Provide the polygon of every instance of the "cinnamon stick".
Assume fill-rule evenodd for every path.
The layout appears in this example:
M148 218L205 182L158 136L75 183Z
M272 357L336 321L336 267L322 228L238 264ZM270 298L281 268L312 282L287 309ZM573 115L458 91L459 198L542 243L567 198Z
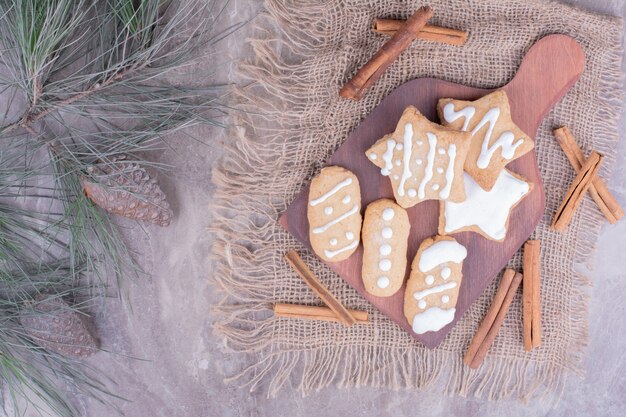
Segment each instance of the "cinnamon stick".
M302 259L295 250L290 250L285 256L285 258L291 266L300 276L305 282L337 316L338 320L347 326L350 326L356 323L356 319L352 315L334 296L319 280Z
M523 298L524 318L524 346L527 351L541 345L541 339L542 335L541 326L540 276L540 246L541 242L538 240L528 240L524 246L524 258L523 262L524 284ZM529 319L530 332L526 333ZM530 287L528 293L526 290L527 281ZM526 313L529 306L530 312ZM527 297L530 297L530 301L527 301Z
M531 275L524 270L523 279L522 297L523 317L523 343L525 351L532 351L532 333L533 299L533 280Z
M515 271L510 269L506 269L502 277L499 287L487 313L484 318L479 328L473 338L464 357L464 363L470 366L473 361L475 356L489 331L492 327L499 311L501 310L503 302L515 275Z
M598 177L593 180L589 190L591 196L603 214L610 223L614 224L624 216L624 211L601 178ZM554 134L559 144L576 172L580 171L585 162L585 158L581 149L569 129L565 126L554 130Z
M418 39L434 41L458 46L462 45L466 42L468 35L467 31L460 30L430 25L425 25L418 33L416 37ZM376 18L373 27L374 32L385 35L393 36L401 27L405 22L401 20Z
M334 312L334 311L327 307L279 303L275 304L273 309L275 316L280 317L329 321L340 322L339 317ZM358 323L364 324L369 323L367 311L352 310L348 310Z
M592 153L584 164L568 190L563 201L556 213L551 226L555 231L563 231L566 227L571 219L575 211L582 201L584 195L591 185L596 176L601 164L603 157L593 150Z
M342 87L339 94L346 99L359 100L365 92L386 70L411 43L433 15L432 9L428 6L424 6L419 8L365 65L357 72L355 76Z
M506 293L505 297L493 323L483 341L480 345L469 367L474 369L479 367L488 352L496 337L498 332L504 321L507 313L512 303L518 288L522 280L522 274L516 272L512 281Z

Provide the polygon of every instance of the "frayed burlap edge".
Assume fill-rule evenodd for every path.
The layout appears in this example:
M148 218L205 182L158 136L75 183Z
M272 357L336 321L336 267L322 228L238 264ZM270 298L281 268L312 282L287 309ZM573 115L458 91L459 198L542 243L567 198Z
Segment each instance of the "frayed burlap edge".
M299 65L318 54L315 38L325 34L316 32L314 22L318 15L314 6L288 8L277 1L267 1L267 14L259 18L258 27L259 37L250 41L257 63L242 65L242 72L253 81L252 85L237 91L243 111L237 119L232 142L225 146L227 155L212 174L217 190L211 210L215 242L212 253L217 265L211 279L227 294L224 301L213 309L216 333L223 337L228 348L251 355L251 365L228 379L254 390L262 386L273 397L290 380L303 395L333 385L347 387L424 388L442 382L446 393L490 399L540 397L548 401L556 401L562 393L568 371L582 375L581 360L587 340L588 278L572 270L573 290L571 300L572 308L568 355L562 363L538 362L523 358L489 357L479 370L470 370L462 364L462 352L432 351L426 356L416 350L373 345L366 341L361 345L324 347L312 349L291 350L286 342L275 338L274 318L271 313L274 290L268 283L278 274L276 264L282 262L275 248L267 244L278 234L277 218L294 196L277 179L277 173L291 168L289 162L300 149L297 143L303 139L300 128L315 111L315 93L307 88L306 76ZM613 148L618 138L616 127L621 111L622 73L617 70L607 70L600 84L599 98L606 106L597 108L604 120L598 127L593 146L608 157L601 173L608 178L613 160ZM603 219L589 200L584 202L578 222L576 260L591 259ZM622 50L617 48L605 54L607 68L620 68ZM278 60L274 50L287 47L293 54L293 64ZM280 24L290 19L302 22L298 27ZM310 157L311 165L325 159L314 153ZM615 33L615 44L621 44L621 33ZM309 179L302 177L302 185Z

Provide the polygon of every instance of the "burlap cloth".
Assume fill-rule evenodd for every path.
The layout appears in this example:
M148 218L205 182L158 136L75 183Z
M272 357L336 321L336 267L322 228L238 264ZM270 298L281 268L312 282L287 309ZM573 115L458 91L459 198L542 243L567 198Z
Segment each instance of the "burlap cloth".
M334 384L344 387L370 386L419 388L438 383L444 392L494 399L506 397L528 398L536 394L557 399L569 371L581 372L580 362L587 336L587 279L574 271L574 265L590 259L603 218L591 199L586 197L566 233L554 233L547 227L575 173L550 133L555 126L568 125L586 152L593 148L607 156L601 174L608 178L617 140L616 122L621 110L621 20L543 1L429 0L436 13L431 24L470 30L469 40L463 48L416 40L358 103L338 98L338 89L385 41L370 30L374 17L405 18L424 2L384 0L330 0L322 2L299 0L267 0L265 13L256 19L256 39L251 40L254 58L240 67L251 82L239 91L240 118L225 158L213 174L218 188L212 213L217 265L213 277L228 295L215 312L216 328L230 348L248 354L250 366L234 376L238 382L274 395L287 384L305 393ZM588 64L582 78L545 119L536 136L536 147L547 199L546 211L534 237L542 240L542 283L543 346L527 354L522 347L521 292L515 300L484 364L476 371L462 365L462 357L495 292L497 280L477 300L437 349L428 350L372 307L277 224L277 218L354 127L394 88L416 77L434 77L478 87L498 87L512 79L525 52L540 38L553 32L572 35L584 48ZM369 310L373 324L348 327L328 322L273 318L271 311L272 302L320 304L319 300L282 259L288 249L297 248L317 275L347 307ZM511 262L512 267L521 269L519 253Z

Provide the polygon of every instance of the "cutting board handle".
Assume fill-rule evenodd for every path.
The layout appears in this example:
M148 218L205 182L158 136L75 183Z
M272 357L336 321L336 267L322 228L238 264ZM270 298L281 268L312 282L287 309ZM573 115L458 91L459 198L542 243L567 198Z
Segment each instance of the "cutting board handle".
M538 121L560 100L579 78L585 69L585 56L582 47L571 37L559 34L546 36L535 43L524 57L516 75L504 88L508 94L516 96L516 105L518 109L525 109L539 114Z

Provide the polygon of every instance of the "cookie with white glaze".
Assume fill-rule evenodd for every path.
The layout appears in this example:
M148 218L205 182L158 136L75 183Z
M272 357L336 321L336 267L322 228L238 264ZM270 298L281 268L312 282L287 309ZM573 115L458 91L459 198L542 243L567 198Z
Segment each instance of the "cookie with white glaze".
M408 239L410 227L407 211L389 199L380 199L369 204L366 209L363 222L362 239L364 250L362 268L362 277L365 288L368 293L381 297L388 297L397 292L402 286L406 272Z
M330 262L345 260L355 251L359 244L362 219L361 214L361 199L359 182L356 176L350 170L337 166L331 166L322 169L320 173L314 177L311 183L307 208L307 216L309 223L309 238L314 252L324 260Z
M404 314L415 333L423 334L429 331L438 331L453 321L456 311L456 305L462 278L463 261L467 255L467 250L452 237L442 236L437 236L423 240L412 262L410 275L406 287L404 301Z
M450 234L469 231L478 233L488 239L501 242L505 239L508 228L511 212L533 188L533 184L521 176L504 169L500 174L491 190L487 191L481 188L479 184L470 176L466 173L465 184L466 200L460 203L444 202L440 203L439 234Z
M508 97L504 90L498 90L475 101L456 100L448 98L440 99L438 103L438 112L441 123L446 126L471 133L471 144L465 162L464 168L484 190L490 190L494 185L498 177L506 165L513 160L522 156L533 149L535 142L512 121Z
M394 132L382 138L366 151L366 157L381 169L381 174L390 178L395 199L400 206L407 208L426 200L435 199L439 200L464 201L463 168L469 147L471 134L442 126L430 121L413 106L409 106L404 111Z

